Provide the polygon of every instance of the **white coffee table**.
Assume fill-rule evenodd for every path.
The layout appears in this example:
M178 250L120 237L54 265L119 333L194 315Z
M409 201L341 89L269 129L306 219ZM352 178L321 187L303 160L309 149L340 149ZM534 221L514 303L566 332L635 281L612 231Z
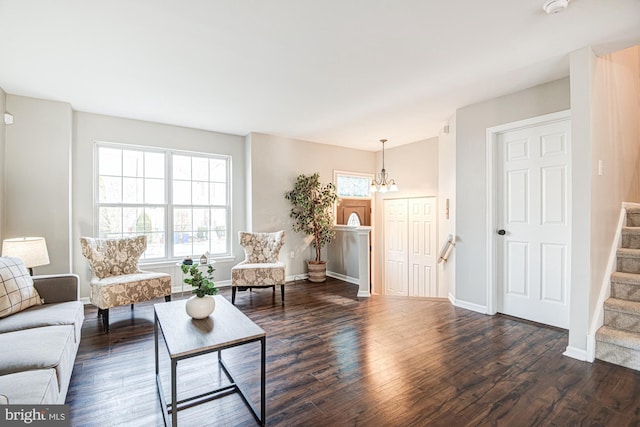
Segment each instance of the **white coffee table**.
M215 311L208 319L194 320L185 313L185 300L154 304L155 366L156 379L165 425L177 426L177 416L179 410L197 405L237 392L250 410L258 423L265 426L266 418L266 379L265 375L266 365L266 333L222 296L215 296L216 304ZM199 395L184 399L177 400L177 363L182 360L218 351L218 362L231 384ZM261 402L260 413L256 408L240 385L236 383L222 358L221 350L258 341L261 345ZM161 330L171 362L171 403L166 402L159 372L159 344L158 333Z

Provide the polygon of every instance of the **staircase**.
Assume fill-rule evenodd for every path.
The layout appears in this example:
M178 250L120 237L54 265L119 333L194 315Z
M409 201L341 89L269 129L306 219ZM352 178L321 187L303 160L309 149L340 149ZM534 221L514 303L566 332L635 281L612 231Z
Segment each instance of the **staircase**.
M622 228L622 247L617 250L617 271L611 275L611 297L604 302L604 325L596 332L596 358L605 361L640 371L640 208L627 208L627 225Z

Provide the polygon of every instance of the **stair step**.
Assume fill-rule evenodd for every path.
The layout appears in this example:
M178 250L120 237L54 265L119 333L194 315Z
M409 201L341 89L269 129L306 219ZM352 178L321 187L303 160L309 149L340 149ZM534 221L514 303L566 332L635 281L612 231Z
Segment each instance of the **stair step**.
M636 333L618 330L603 325L596 333L596 357L597 359L612 363L636 370L640 370L640 334Z
M622 248L640 249L640 227L623 227L621 232L622 238Z
M607 326L626 331L640 333L640 302L613 298L608 298L604 304L604 325Z
M640 249L619 248L617 251L617 271L621 272L632 273L640 273Z
M624 300L625 299L612 298L608 298L604 304L604 308L607 309L629 314L636 315L640 315L640 302Z
M640 333L625 331L620 330L606 326L602 326L596 333L596 341L601 342L605 342L628 348L633 350L640 351Z
M627 226L640 226L640 208L627 208L626 210L627 222Z
M640 301L640 274L617 272L611 274L611 297L618 299L623 299L633 301Z

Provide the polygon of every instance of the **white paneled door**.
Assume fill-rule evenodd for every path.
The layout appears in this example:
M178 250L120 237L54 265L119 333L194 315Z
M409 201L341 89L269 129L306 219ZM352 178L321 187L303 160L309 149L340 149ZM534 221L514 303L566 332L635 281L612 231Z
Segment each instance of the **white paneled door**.
M569 318L569 276L571 208L570 165L571 126L569 119L532 127L504 132L498 135L497 167L498 189L497 247L498 251L498 312L562 328L568 328Z
M409 296L430 297L437 296L435 243L436 223L436 215L435 198L429 198L408 199L408 223L409 227L408 236L408 272Z
M384 200L385 236L385 294L390 295L408 296L433 297L437 296L436 268L436 215L435 197Z
M408 259L407 234L408 234L407 223L407 201L403 199L384 200L384 221L385 262L384 264L385 270L384 274L385 280L385 294L391 295L408 296L408 291L407 271Z

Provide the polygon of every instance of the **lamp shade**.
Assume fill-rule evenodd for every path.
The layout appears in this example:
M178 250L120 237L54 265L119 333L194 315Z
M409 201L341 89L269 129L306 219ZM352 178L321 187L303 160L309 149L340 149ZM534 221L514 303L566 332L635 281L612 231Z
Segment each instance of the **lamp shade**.
M42 237L22 237L24 238L4 239L2 247L2 256L21 258L27 268L31 268L44 265L48 265L50 262L46 245L46 240Z

